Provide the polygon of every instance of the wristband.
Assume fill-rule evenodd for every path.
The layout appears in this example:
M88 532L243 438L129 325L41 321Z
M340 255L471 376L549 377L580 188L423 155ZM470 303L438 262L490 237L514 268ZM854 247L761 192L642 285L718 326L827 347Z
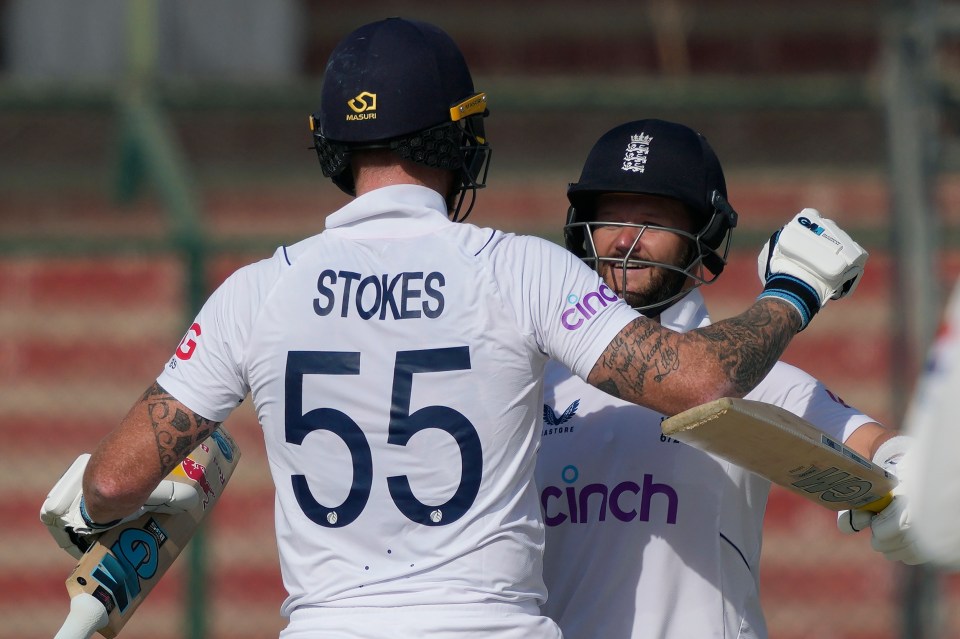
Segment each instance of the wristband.
M763 291L758 298L775 297L785 301L797 309L801 317L801 325L798 332L804 330L821 307L821 302L815 290L809 284L798 278L787 274L777 273L768 277Z
M121 519L117 519L105 524L100 524L93 521L89 516L86 509L84 497L82 495L79 506L79 510L81 517L86 525L93 530L106 530L120 523Z

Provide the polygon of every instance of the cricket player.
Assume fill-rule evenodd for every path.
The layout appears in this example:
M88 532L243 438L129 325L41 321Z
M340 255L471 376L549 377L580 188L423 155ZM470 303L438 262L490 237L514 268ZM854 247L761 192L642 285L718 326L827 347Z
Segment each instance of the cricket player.
M812 233L795 218L779 232L763 255L770 268L760 299L741 316L687 333L676 333L632 310L579 258L549 242L462 223L485 181L489 147L483 128L488 98L476 90L462 54L446 33L428 23L392 18L362 26L339 43L330 56L311 128L324 175L355 199L326 218L326 230L235 272L212 294L157 379L118 427L95 448L80 483L59 487L42 516L52 529L84 541L142 505L168 470L250 393L262 430L276 491L276 534L286 598L280 612L289 619L283 639L408 637L525 639L561 637L557 625L538 611L546 596L542 575L543 526L533 472L541 435L544 366L552 356L594 386L667 414L725 395L743 395L764 377L790 340L828 300L848 294L860 277L867 254L831 221L817 218L824 234Z
M758 639L768 637L758 593L762 524L770 483L762 477L660 434L664 413L621 401L585 383L553 361L547 366L542 445L535 474L546 524L545 577L549 597L542 611L557 621L567 639L690 639L723 638ZM736 215L727 198L724 174L716 154L701 134L681 124L648 118L619 125L602 136L589 153L579 180L567 189L571 206L564 229L567 247L602 275L608 286L651 320L680 333L711 324L698 285L714 282L723 270ZM906 440L847 404L812 377L790 365L779 363L746 398L779 405L805 418L864 455L885 462L902 454ZM897 527L878 543L889 556L911 561L917 558L906 532Z
M955 284L946 308L945 314L905 420L905 431L916 438L916 447L904 471L909 479L907 486L918 544L939 567L952 571L960 571L960 480L955 468L955 453L960 447L960 430L956 422L956 400L960 392L960 284Z

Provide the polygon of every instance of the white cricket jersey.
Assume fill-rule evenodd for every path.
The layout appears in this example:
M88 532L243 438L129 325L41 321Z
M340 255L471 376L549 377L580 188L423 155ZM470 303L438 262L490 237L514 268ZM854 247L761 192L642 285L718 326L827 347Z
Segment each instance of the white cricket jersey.
M560 247L546 241L448 221L442 196L421 186L386 186L362 196L327 218L326 230L232 274L210 298L158 382L182 403L204 417L222 422L249 391L262 428L276 491L276 528L283 580L288 593L281 612L292 617L288 636L315 631L338 637L450 636L557 637L555 624L538 615L537 606L546 596L542 578L543 527L533 475L542 422L544 364L552 356L585 377L610 341L637 314L613 294L593 271ZM501 623L492 634L476 627L485 615L468 613L478 604L497 604L507 618L519 612L523 623ZM432 613L432 607L464 605L457 624ZM391 617L377 615L377 608L392 608ZM417 614L396 614L397 607L408 607Z
M656 639L761 638L767 636L758 593L762 522L770 485L766 479L661 434L662 414L615 399L574 377L561 366L552 362L547 368L542 448L535 473L546 523L545 579L549 598L541 610L559 623L566 639ZM836 438L844 439L870 418L849 407L811 376L780 362L747 398L779 405L815 423ZM701 293L695 289L661 316L664 325L681 332L710 324Z
M902 487L910 501L910 510L919 545L935 562L952 571L960 571L960 477L956 471L957 453L960 448L960 427L957 423L956 399L960 391L960 281L957 281L947 305L945 314L905 418L904 432L915 438L912 449L898 466L902 475Z

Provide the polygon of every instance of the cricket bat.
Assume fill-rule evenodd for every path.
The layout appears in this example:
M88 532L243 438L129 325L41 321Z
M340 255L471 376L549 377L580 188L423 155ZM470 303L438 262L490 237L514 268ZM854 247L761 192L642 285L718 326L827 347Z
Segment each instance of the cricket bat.
M857 509L879 512L889 504L892 498L891 491L898 483L894 476L819 430L807 421L778 406L751 400L732 398L722 398L695 407L664 420L661 425L663 434L735 464L820 505L835 511Z
M184 461L170 472L166 479L193 485L200 498L198 504L188 511L174 514L147 513L135 520L108 530L85 552L65 582L71 600L70 612L55 639L89 639L97 631L108 639L114 639L190 540L198 527L219 499L240 458L240 451L233 439L221 426L213 434L192 451Z

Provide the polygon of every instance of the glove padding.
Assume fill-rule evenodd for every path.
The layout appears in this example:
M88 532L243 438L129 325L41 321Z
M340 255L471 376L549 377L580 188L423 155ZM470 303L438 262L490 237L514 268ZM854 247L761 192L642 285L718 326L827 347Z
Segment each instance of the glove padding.
M805 208L786 225L770 237L758 256L758 272L764 290L760 297L777 297L791 304L801 314L801 331L805 328L819 309L830 299L839 299L853 292L862 276L868 253L834 222L821 216L816 209Z
M42 506L39 517L60 547L76 559L80 558L102 533L109 529L137 518L146 512L175 513L187 510L199 503L199 496L195 488L185 483L163 480L151 494L143 506L127 517L103 524L91 521L86 514L82 492L82 478L91 454L84 453L78 457L52 488Z
M909 503L904 490L903 478L905 469L909 463L907 452L911 444L911 438L904 436L897 436L883 443L877 451L873 461L898 478L900 482L893 491L893 498L888 506L878 513L861 510L846 510L838 513L838 527L844 534L852 534L869 527L872 532L871 544L874 550L883 554L888 560L897 561L910 565L916 565L929 561L917 545L916 535L911 526Z

